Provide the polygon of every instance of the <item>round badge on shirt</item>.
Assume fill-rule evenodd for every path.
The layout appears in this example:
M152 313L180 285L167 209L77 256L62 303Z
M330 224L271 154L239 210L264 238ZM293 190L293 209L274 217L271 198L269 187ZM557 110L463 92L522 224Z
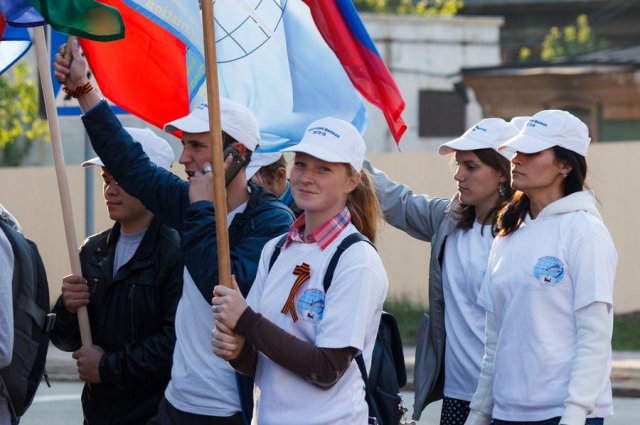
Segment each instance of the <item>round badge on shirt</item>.
M298 300L297 306L297 310L300 314L301 318L306 321L317 322L321 321L323 315L325 300L325 293L317 289L307 289Z
M539 258L533 269L533 274L540 283L544 285L557 285L562 282L565 274L563 262L556 257L547 256Z

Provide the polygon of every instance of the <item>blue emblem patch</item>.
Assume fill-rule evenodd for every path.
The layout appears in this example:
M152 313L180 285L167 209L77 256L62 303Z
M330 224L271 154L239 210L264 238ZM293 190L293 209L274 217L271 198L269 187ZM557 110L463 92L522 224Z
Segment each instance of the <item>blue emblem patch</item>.
M565 273L562 261L554 257L547 256L539 258L533 270L533 274L540 283L544 285L557 285L563 280Z
M325 293L317 289L307 289L298 300L297 305L297 310L301 318L307 321L318 322L322 319L325 301Z

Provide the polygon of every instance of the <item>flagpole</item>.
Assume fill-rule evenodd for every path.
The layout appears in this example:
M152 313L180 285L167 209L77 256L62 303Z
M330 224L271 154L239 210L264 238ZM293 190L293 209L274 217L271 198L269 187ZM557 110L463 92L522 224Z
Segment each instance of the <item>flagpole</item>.
M227 223L227 214L226 191L224 176L224 164L220 115L218 78L214 27L213 20L214 15L213 8L213 0L205 0L201 2L205 56L208 108L209 115L213 169L214 197L218 260L218 266L219 284L232 288L230 262L230 254Z
M72 273L78 275L82 274L79 257L77 250L77 240L71 204L71 199L61 143L60 129L53 91L48 50L45 38L43 26L38 26L33 28L34 34L34 43L36 50L37 62L51 138L54 162L59 191L69 259ZM80 330L82 346L87 347L92 346L92 341L86 305L77 309L77 314Z

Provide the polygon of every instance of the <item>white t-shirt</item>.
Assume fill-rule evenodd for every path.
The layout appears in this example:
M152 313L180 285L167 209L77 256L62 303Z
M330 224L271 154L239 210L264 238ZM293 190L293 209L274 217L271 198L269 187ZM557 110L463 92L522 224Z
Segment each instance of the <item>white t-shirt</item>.
M176 340L170 381L165 392L165 396L172 406L182 411L202 415L228 417L241 410L235 373L226 361L213 354L210 343L212 330L215 326L211 306L203 297L185 266L183 276L183 291L177 307L175 322ZM246 208L246 203L228 214L227 221L229 225L235 216Z
M493 238L491 225L483 225L474 221L473 227L465 230L459 229L446 238L442 270L443 288L445 303L445 322L446 336L444 396L452 398L470 401L477 387L484 351L485 310L477 301Z
M494 315L497 333L493 389L494 406L493 413L494 418L512 421L536 421L563 415L563 403L567 398L576 343L575 311L598 301L611 305L617 255L612 240L604 224L597 218L584 211L577 211L556 215L540 216L535 221L527 217L524 224L510 236L496 238L490 254L488 267L478 301ZM606 417L613 414L610 376L611 358L610 353L607 369L595 407L588 417ZM610 321L614 317L610 309Z
M331 286L325 296L323 285L325 270L339 243L357 229L350 223L323 252L316 243L306 244L293 242L283 250L268 274L268 264L278 239L271 240L263 249L257 277L247 299L248 304L256 311L286 331L303 340L324 348L354 347L363 353L365 364L369 368L383 304L388 288L387 276L380 258L374 248L364 242L354 244L340 257ZM342 378L330 389L321 389L259 353L255 378L253 423L263 425L306 424L304 425L349 424L367 425L368 409L365 399L364 383L356 362L352 362ZM294 299L299 321L294 323L290 314L285 315L281 312L296 277L292 273L295 265L310 264L310 279L301 286Z

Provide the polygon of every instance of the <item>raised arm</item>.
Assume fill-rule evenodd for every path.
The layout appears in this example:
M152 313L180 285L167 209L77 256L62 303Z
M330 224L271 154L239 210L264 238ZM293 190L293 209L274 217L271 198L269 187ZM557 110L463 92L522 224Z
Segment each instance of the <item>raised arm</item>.
M408 186L394 182L383 172L375 168L369 161L365 159L364 166L373 176L376 188L376 192L386 221L393 226L418 239L430 242L433 235L443 219L450 202L448 199L434 198L427 195L416 195Z
M79 53L77 42L70 45L73 60L68 60L63 57L65 45L61 46L54 63L54 74L58 81L66 87L68 91L76 94L82 110L85 114L82 119L94 149L114 177L127 193L141 200L145 207L161 218L166 223L180 232L184 210L189 205L188 194L188 184L170 172L151 163L139 144L135 143L106 103L100 99L94 89L82 90L89 82L86 76L87 65L85 60Z

